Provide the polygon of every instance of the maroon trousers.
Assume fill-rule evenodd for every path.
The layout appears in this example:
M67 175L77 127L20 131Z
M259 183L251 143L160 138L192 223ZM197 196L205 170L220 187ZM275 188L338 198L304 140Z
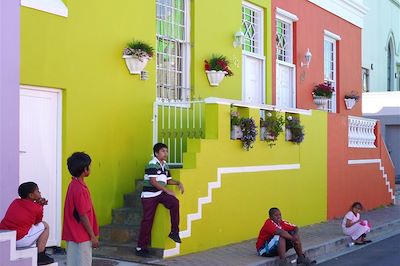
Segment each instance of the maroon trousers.
M175 197L164 192L161 193L161 194L155 197L147 198L142 198L141 200L143 208L143 217L141 222L141 226L139 234L138 242L137 246L141 248L145 248L149 246L151 238L151 231L154 218L157 206L159 203L163 204L166 208L170 210L171 226L171 233L179 233L179 200Z

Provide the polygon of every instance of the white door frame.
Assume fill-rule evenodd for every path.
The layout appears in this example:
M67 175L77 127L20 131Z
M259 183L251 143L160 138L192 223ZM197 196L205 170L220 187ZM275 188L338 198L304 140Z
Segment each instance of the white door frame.
M260 7L246 1L242 1L242 6L245 6L259 12L260 16L259 30L259 34L258 41L260 44L260 53L253 53L246 51L242 49L242 99L244 102L246 94L245 91L246 90L245 83L245 66L246 62L245 57L247 56L252 57L258 59L262 61L261 68L261 102L263 105L266 101L265 74L265 66L264 43L264 9Z
M62 214L61 210L62 204L62 174L61 168L62 170L62 90L53 88L32 86L28 85L24 85L20 84L20 89L42 91L51 92L57 94L57 135L56 150L57 148L56 157L57 155L56 162L56 204L57 208L56 219L57 227L50 230L56 230L56 241L55 245L59 246L61 245L62 221Z

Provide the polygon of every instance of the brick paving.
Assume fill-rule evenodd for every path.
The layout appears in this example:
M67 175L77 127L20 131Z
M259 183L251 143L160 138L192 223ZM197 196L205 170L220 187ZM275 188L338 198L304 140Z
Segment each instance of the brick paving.
M156 260L152 261L153 264L162 265L172 265L176 266L183 265L197 266L204 265L210 266L212 265L217 266L262 265L266 265L276 260L271 258L265 258L257 256L255 249L255 239L205 251L163 260ZM318 246L326 246L323 248L328 249L328 244L334 242L339 239L346 239L342 233L340 224L342 220L335 220L303 227L299 230L305 250ZM362 214L363 219L370 221L374 228L381 227L385 227L386 224L391 223L399 226L394 227L400 230L400 205L398 204L388 207L384 207L371 211ZM288 255L294 252L289 251ZM374 234L370 234L376 236L378 232Z

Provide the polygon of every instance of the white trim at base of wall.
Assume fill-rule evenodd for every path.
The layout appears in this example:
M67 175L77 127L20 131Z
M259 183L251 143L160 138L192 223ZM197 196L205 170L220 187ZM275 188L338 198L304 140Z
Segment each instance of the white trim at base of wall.
M67 7L62 0L21 0L21 6L23 6L43 11L49 13L65 17L68 17L68 9Z

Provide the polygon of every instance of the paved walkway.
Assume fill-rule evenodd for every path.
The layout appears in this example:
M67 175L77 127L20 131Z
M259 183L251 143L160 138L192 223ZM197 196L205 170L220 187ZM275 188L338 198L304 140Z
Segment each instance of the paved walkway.
M255 239L239 243L192 254L164 260L158 260L152 261L153 264L162 265L188 265L192 266L203 265L223 266L248 265L270 265L274 264L275 259L261 257L256 255L255 246ZM344 246L346 242L350 241L350 238L343 236L340 224L342 220L334 220L326 222L303 227L300 230L304 250L307 250L311 257L319 255L316 246L325 251L332 249L339 243ZM379 228L375 233L375 235L385 228L392 227L400 232L400 204L394 206L381 208L368 212L362 214L363 219L370 221L374 228Z

